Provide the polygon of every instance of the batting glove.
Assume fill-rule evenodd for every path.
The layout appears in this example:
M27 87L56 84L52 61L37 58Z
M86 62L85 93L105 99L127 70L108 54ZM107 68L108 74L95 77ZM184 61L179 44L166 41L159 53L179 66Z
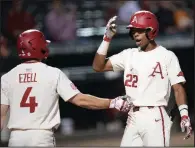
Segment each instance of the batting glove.
M184 140L190 138L190 137L192 133L192 129L189 116L184 115L184 116L181 117L181 123L180 124L182 132L185 132L186 130L186 137L185 135Z
M125 96L127 95L123 96L120 96L116 98L111 100L109 108L114 108L120 111L124 112L128 112L130 109L132 105L133 104L130 104L127 100L127 98L130 96Z
M108 22L106 26L106 31L103 38L104 41L110 42L112 38L116 33L117 27L116 22L117 16L115 16L111 18Z

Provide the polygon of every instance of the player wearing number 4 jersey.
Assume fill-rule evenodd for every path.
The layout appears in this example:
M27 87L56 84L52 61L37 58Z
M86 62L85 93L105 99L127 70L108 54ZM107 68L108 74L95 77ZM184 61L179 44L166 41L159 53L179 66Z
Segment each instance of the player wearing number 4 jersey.
M190 119L188 115L188 107L186 103L186 95L183 86L185 79L180 67L179 62L175 54L164 47L157 44L154 40L158 33L158 22L156 16L152 13L148 11L139 11L130 17L130 23L127 27L130 37L135 41L138 48L126 49L106 59L107 52L112 38L115 34L117 29L116 22L116 16L110 19L106 27L106 31L101 44L98 49L93 62L93 67L95 71L115 71L124 70L124 82L126 93L130 97L130 101L133 105L129 112L126 128L122 139L121 146L169 146L170 133L171 121L164 108L166 106L170 96L171 86L173 88L177 104L179 108L181 116L181 127L183 132L186 128L187 134L185 138L186 139L190 137L192 128L191 129Z
M100 98L94 96L81 93L60 69L49 66L40 61L48 57L48 47L49 41L45 40L44 36L39 30L28 30L19 35L17 44L18 54L23 62L1 77L1 129L2 131L4 121L8 110L10 107L10 116L8 124L8 127L11 131L9 142L9 146L55 146L55 140L53 134L53 130L58 128L60 121L58 98L60 96L66 101L70 102L78 106L90 109L101 109L114 108L120 111L129 111L129 104L125 100L125 96L121 96L114 99Z

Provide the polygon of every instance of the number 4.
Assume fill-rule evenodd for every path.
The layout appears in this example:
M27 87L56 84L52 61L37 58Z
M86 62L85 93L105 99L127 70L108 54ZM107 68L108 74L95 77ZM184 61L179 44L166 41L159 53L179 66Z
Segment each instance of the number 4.
M20 103L20 107L30 107L30 113L36 112L35 111L35 107L39 106L38 105L38 103L36 103L35 96L32 97L29 97L30 91L31 93L32 87L28 87L25 92ZM29 103L27 103L27 102L28 96L29 98Z

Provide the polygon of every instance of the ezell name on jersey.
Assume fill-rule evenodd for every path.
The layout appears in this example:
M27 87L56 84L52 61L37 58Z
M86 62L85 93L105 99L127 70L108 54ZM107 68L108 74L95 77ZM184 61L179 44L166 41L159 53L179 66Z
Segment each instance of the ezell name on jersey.
M37 82L36 77L36 73L22 73L24 74L19 74L19 83L26 83L33 82Z

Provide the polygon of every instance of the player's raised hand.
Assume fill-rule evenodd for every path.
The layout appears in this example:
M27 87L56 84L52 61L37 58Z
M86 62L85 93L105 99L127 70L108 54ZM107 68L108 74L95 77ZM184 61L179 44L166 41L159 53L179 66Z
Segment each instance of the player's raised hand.
M132 102L131 104L128 100L129 98L130 97L126 95L124 96L120 96L116 98L111 100L110 105L109 109L110 108L114 108L120 111L124 112L128 112L132 106Z
M106 26L106 31L104 35L104 40L106 41L110 41L115 34L116 34L117 28L116 22L117 16L115 16L111 18L108 22Z
M190 137L192 133L192 129L189 116L182 116L181 119L181 123L180 124L182 132L185 132L186 130L186 137L185 135L184 140L190 138Z

